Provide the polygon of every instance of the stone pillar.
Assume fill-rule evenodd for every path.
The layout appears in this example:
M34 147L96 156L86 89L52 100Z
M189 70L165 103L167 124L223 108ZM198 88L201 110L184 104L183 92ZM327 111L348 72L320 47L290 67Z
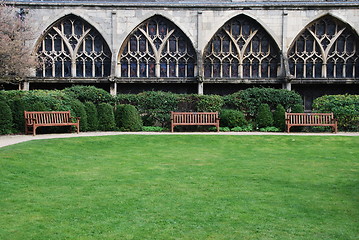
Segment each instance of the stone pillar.
M30 85L28 81L22 81L24 82L20 82L19 85L19 90L25 91L29 91L30 89Z
M111 34L112 34L111 42L112 46L111 45L112 51L111 70L111 76L119 76L119 73L117 65L117 49L115 48L116 42L117 24L117 15L115 11L114 11L112 12L111 13L111 18L112 30Z
M198 85L198 93L199 95L203 95L204 93L204 86L203 82L199 82Z
M110 85L110 93L112 96L116 96L117 94L117 83L116 82L112 82Z
M204 93L204 86L203 79L204 75L203 68L202 49L201 39L202 39L202 16L202 12L198 10L197 15L197 52L197 63L198 89L198 93L199 95L203 95Z
M282 89L285 89L291 91L292 90L291 85L291 83L287 81L288 82L283 83L282 85Z

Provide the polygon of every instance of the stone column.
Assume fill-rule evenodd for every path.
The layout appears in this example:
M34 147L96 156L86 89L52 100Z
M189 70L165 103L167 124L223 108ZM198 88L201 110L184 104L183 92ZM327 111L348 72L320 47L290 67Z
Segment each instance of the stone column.
M30 85L28 81L22 81L24 82L20 82L19 85L19 90L25 91L29 91L30 89Z
M117 94L117 83L116 82L112 82L110 85L110 93L112 96L116 96Z
M203 79L204 75L203 70L202 48L202 44L200 42L202 38L201 34L202 32L202 13L203 12L199 11L197 13L197 52L196 50L197 58L197 63L198 89L198 93L199 95L203 95L204 93L204 86Z
M281 50L282 54L281 61L281 69L282 69L280 74L284 80L282 87L284 89L291 90L290 75L288 60L287 55L287 42L286 38L287 34L288 16L288 14L286 10L283 10L282 15L282 28L281 35L282 33L281 40Z

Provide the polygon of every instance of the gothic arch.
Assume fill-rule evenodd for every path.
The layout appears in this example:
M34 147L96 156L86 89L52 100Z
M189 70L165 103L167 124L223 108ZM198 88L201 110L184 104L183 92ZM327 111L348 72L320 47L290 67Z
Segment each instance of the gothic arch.
M280 63L280 51L275 41L259 23L253 19L245 15L238 15L225 23L214 35L207 45L204 51L204 77L209 78L249 78L253 79L272 78L276 78L278 74Z
M317 19L305 27L305 28L296 38L289 49L288 56L290 74L297 78L313 79L324 78L332 79L351 78L359 78L359 38L357 34L349 25L334 17L328 14Z
M196 58L195 50L189 38L173 22L162 16L156 15L143 22L131 32L124 42L120 49L118 63L120 70L120 77L131 78L131 77L138 78L160 77L163 78L181 78L194 77L195 74Z
M82 18L72 14L70 14L58 20L48 28L40 40L36 49L36 52L39 59L40 65L37 70L36 75L39 77L105 77L110 75L111 65L111 52L108 45L102 36L95 28Z

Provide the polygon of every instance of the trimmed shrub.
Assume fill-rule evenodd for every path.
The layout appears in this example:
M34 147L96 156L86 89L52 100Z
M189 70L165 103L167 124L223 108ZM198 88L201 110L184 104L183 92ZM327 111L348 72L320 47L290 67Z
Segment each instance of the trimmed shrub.
M344 131L359 131L359 95L351 95L345 94L347 95L329 95L323 96L314 100L313 105L313 111L316 112L323 112L321 113L333 112L335 117L338 121L338 126L339 130Z
M142 130L143 125L142 120L139 114L137 109L132 105L126 104L121 104L123 105L118 105L116 110L115 113L116 126L118 127L120 131L138 131Z
M231 128L244 126L248 124L243 113L242 112L238 110L228 109L223 109L220 113L219 118L220 116L220 125L223 127L227 127Z
M88 131L88 127L87 114L84 106L83 103L76 99L73 99L67 103L71 108L71 116L76 117L80 117L80 130L83 131Z
M284 107L280 104L278 104L276 109L273 114L273 116L274 126L282 131L286 130L285 129L285 111Z
M92 102L96 104L103 103L113 103L114 99L109 92L108 92L103 89L97 88L93 86L81 86L77 85L69 88L64 89L63 91L70 96L79 100L82 102Z
M273 116L270 110L270 108L268 104L262 104L259 106L258 113L256 119L257 127L259 128L263 128L273 126Z
M9 105L8 105L6 101L0 101L0 133L1 135L8 134L12 133L12 121L13 121L11 109Z
M9 106L10 106L12 112L13 122L13 127L15 132L23 132L25 131L24 124L24 116L25 104L23 100L21 99L14 99L9 102Z
M85 102L84 104L85 112L86 110L87 120L88 126L87 127L88 131L96 131L98 128L99 121L98 120L98 116L97 109L94 103L90 102Z
M111 131L115 130L115 120L114 113L113 109L111 105L107 103L100 103L97 107L98 117L99 123L98 130L103 131Z

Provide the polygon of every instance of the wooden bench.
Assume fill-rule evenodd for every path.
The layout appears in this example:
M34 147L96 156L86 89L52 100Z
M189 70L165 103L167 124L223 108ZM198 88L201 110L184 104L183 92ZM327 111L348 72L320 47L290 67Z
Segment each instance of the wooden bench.
M217 128L217 132L219 132L219 121L218 112L171 112L171 132L174 132L174 128L175 126L186 125L205 125L214 126Z
M328 126L332 127L333 131L333 132L337 133L337 121L334 117L333 113L285 113L285 119L287 132L289 133L292 126Z
M24 111L25 125L25 134L29 133L31 129L34 136L36 135L36 130L38 127L49 126L70 126L70 132L72 126L75 126L78 134L80 129L79 123L80 125L80 118L78 117L71 117L71 115L70 111Z

